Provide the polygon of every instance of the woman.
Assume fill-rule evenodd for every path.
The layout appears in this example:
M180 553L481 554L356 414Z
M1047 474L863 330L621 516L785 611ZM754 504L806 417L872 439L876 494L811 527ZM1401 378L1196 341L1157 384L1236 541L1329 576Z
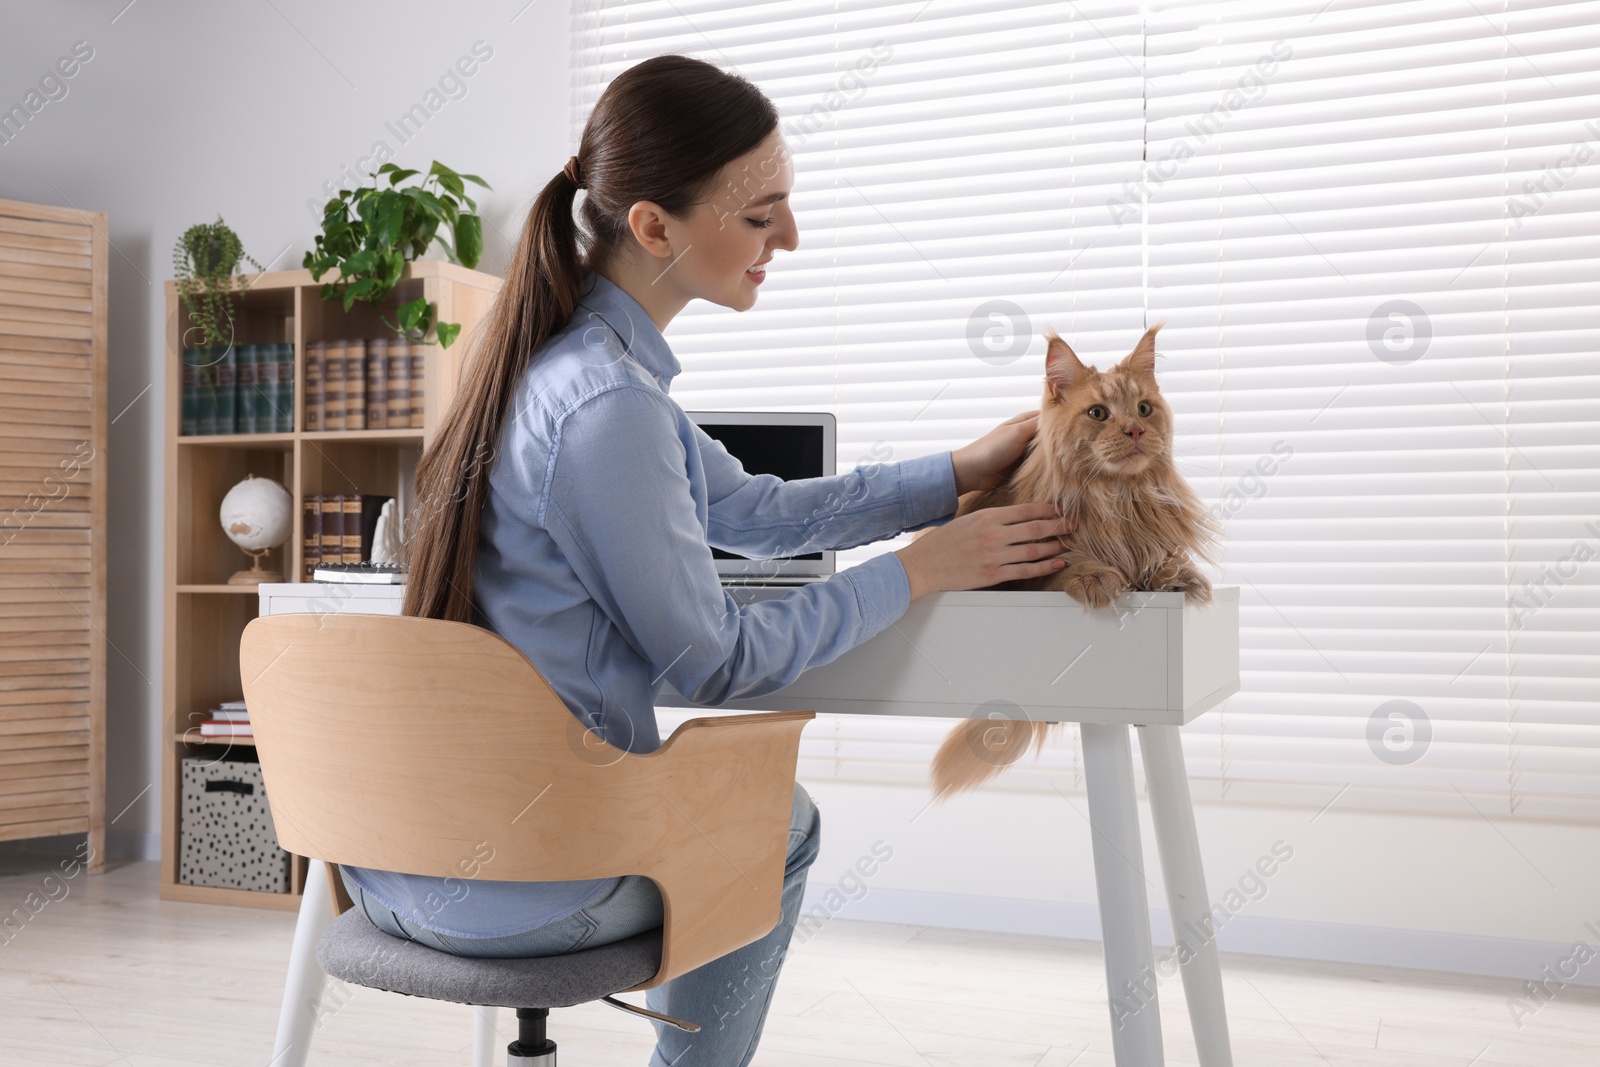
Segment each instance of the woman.
M751 83L697 60L668 54L635 65L607 87L586 125L579 152L537 196L459 391L417 473L419 501L404 614L469 622L492 629L523 650L578 719L574 732L635 753L660 746L653 701L666 681L701 705L772 692L888 628L917 596L939 590L976 588L1047 572L1064 522L1043 504L991 509L951 521L958 496L1014 469L1037 425L1037 412L1025 412L963 449L801 482L751 475L686 417L667 391L681 368L661 333L694 297L747 310L775 252L797 247L796 225L786 199L794 176L772 104ZM342 868L351 895L379 928L461 956L518 957L560 954L625 938L662 924L662 901L654 883L641 876L558 882L464 880ZM795 786L780 922L766 937L646 993L651 1009L702 1024L696 1035L661 1026L653 1066L745 1065L754 1053L819 842L820 818L805 788ZM782 597L741 607L719 585L710 546L758 558L851 547L942 523L925 538ZM581 256L572 205L581 187L587 248ZM610 750L577 742L590 759Z

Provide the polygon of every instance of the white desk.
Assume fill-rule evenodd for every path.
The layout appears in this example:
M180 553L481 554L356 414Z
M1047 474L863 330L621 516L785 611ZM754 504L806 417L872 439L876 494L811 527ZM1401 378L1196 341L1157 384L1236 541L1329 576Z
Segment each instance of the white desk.
M1164 1059L1128 727L1136 725L1175 939L1189 948L1179 962L1201 1067L1232 1067L1231 1049L1214 937L1198 943L1185 931L1210 929L1211 917L1178 729L1238 690L1238 587L1223 586L1208 606L1191 605L1178 593L1130 593L1106 610L1090 611L1060 592L944 592L920 598L891 628L773 695L727 702L719 708L982 718L1001 707L1007 716L1081 723L1115 1059L1119 1067L1160 1067ZM305 888L281 1014L273 1067L303 1067L324 978L313 949L333 914L323 864L313 860ZM261 613L356 611L399 614L400 587L281 584L261 587ZM488 1067L495 1046L493 1009L475 1009L475 1067ZM740 602L782 597L787 589L736 590ZM669 686L658 703L664 706L694 707Z

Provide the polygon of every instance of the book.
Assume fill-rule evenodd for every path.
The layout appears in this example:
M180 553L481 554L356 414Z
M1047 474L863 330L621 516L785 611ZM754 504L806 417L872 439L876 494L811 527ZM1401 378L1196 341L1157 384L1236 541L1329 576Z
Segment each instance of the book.
M342 431L346 429L345 413L346 395L346 361L347 343L342 339L330 339L327 344L327 355L324 382L323 431Z
M200 736L225 737L253 737L253 730L251 724L247 723L207 720L200 724Z
M273 432L292 432L294 428L293 420L295 376L295 361L294 346L292 342L279 342L276 346L276 374L274 378L274 401L271 407L274 413Z
M237 354L237 363L235 372L236 406L235 432L256 434L258 425L257 416L258 407L256 379L258 345L248 344L235 346Z
M424 396L424 344L413 342L408 344L409 411L410 417L407 426L420 429L424 424L423 400Z
M367 342L366 381L366 424L369 429L388 429L387 404L388 347L389 343L386 338L376 338Z
M249 360L251 382L248 391L254 433L277 433L277 420L275 409L277 394L277 343L266 343L246 347L252 349ZM241 397L241 409L246 405Z
M220 708L211 710L211 718L207 721L230 722L240 723L248 721L248 712L244 709L230 709Z
M199 348L183 348L181 355L181 409L180 436L194 436L199 433L198 418L199 390L201 382L199 363L201 358Z
M245 699L241 699L226 701L222 702L217 710L230 711L243 711L247 709L247 705Z
M216 415L216 434L238 433L237 405L238 395L237 387L238 345L230 344L217 350L219 358L212 370L216 383L217 408Z
M278 398L284 392L278 381L278 374L283 374L282 344L257 344L256 349L256 434L283 434L283 414L278 411ZM289 373L293 373L293 362Z
M307 348L303 424L305 431L320 431L323 427L323 419L325 404L325 385L327 342L322 340L309 342Z
M308 495L303 499L302 508L303 531L302 540L303 569L301 581L312 581L315 568L321 560L321 516L319 498L314 495Z
M407 428L411 427L410 342L405 337L390 339L388 346L388 361L386 373L387 409L386 416L386 429Z
M345 429L353 431L367 429L367 377L366 364L367 342L362 337L346 341Z
M342 548L343 538L343 515L342 494L319 494L317 498L320 512L320 541L321 549L319 562L343 562Z
M196 435L215 435L218 431L217 413L219 409L216 362L220 354L220 348L206 346L193 349L196 362L197 383L196 390Z
M358 494L340 494L340 501L342 513L341 562L357 563L362 561L362 497Z

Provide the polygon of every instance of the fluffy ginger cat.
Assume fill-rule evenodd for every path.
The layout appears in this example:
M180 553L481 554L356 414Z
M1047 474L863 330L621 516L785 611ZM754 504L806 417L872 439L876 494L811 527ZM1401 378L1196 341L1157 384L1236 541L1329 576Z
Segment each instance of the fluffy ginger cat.
M998 583L993 590L1060 590L1093 609L1105 609L1126 591L1182 591L1191 602L1209 602L1211 584L1191 561L1190 552L1210 562L1220 527L1174 467L1173 416L1157 385L1154 370L1157 324L1149 328L1129 355L1107 371L1085 366L1062 338L1047 331L1046 376L1037 432L1007 484L961 496L955 518L988 507L1038 502L1057 504L1076 527L1063 538L1065 567L1053 574ZM976 787L1017 760L1029 746L1040 751L1050 730L1064 724L1004 719L971 719L960 722L938 750L931 767L931 780L937 797Z

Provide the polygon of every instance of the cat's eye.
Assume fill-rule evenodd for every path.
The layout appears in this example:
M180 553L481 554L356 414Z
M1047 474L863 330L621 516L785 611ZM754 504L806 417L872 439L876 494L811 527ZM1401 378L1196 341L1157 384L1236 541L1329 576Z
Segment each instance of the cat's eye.
M1096 421L1105 421L1108 417L1108 412L1107 408L1101 405L1094 405L1089 408L1086 413L1092 419Z
M1137 408L1139 416L1146 417L1151 415L1153 411L1153 406L1147 401L1140 401Z

